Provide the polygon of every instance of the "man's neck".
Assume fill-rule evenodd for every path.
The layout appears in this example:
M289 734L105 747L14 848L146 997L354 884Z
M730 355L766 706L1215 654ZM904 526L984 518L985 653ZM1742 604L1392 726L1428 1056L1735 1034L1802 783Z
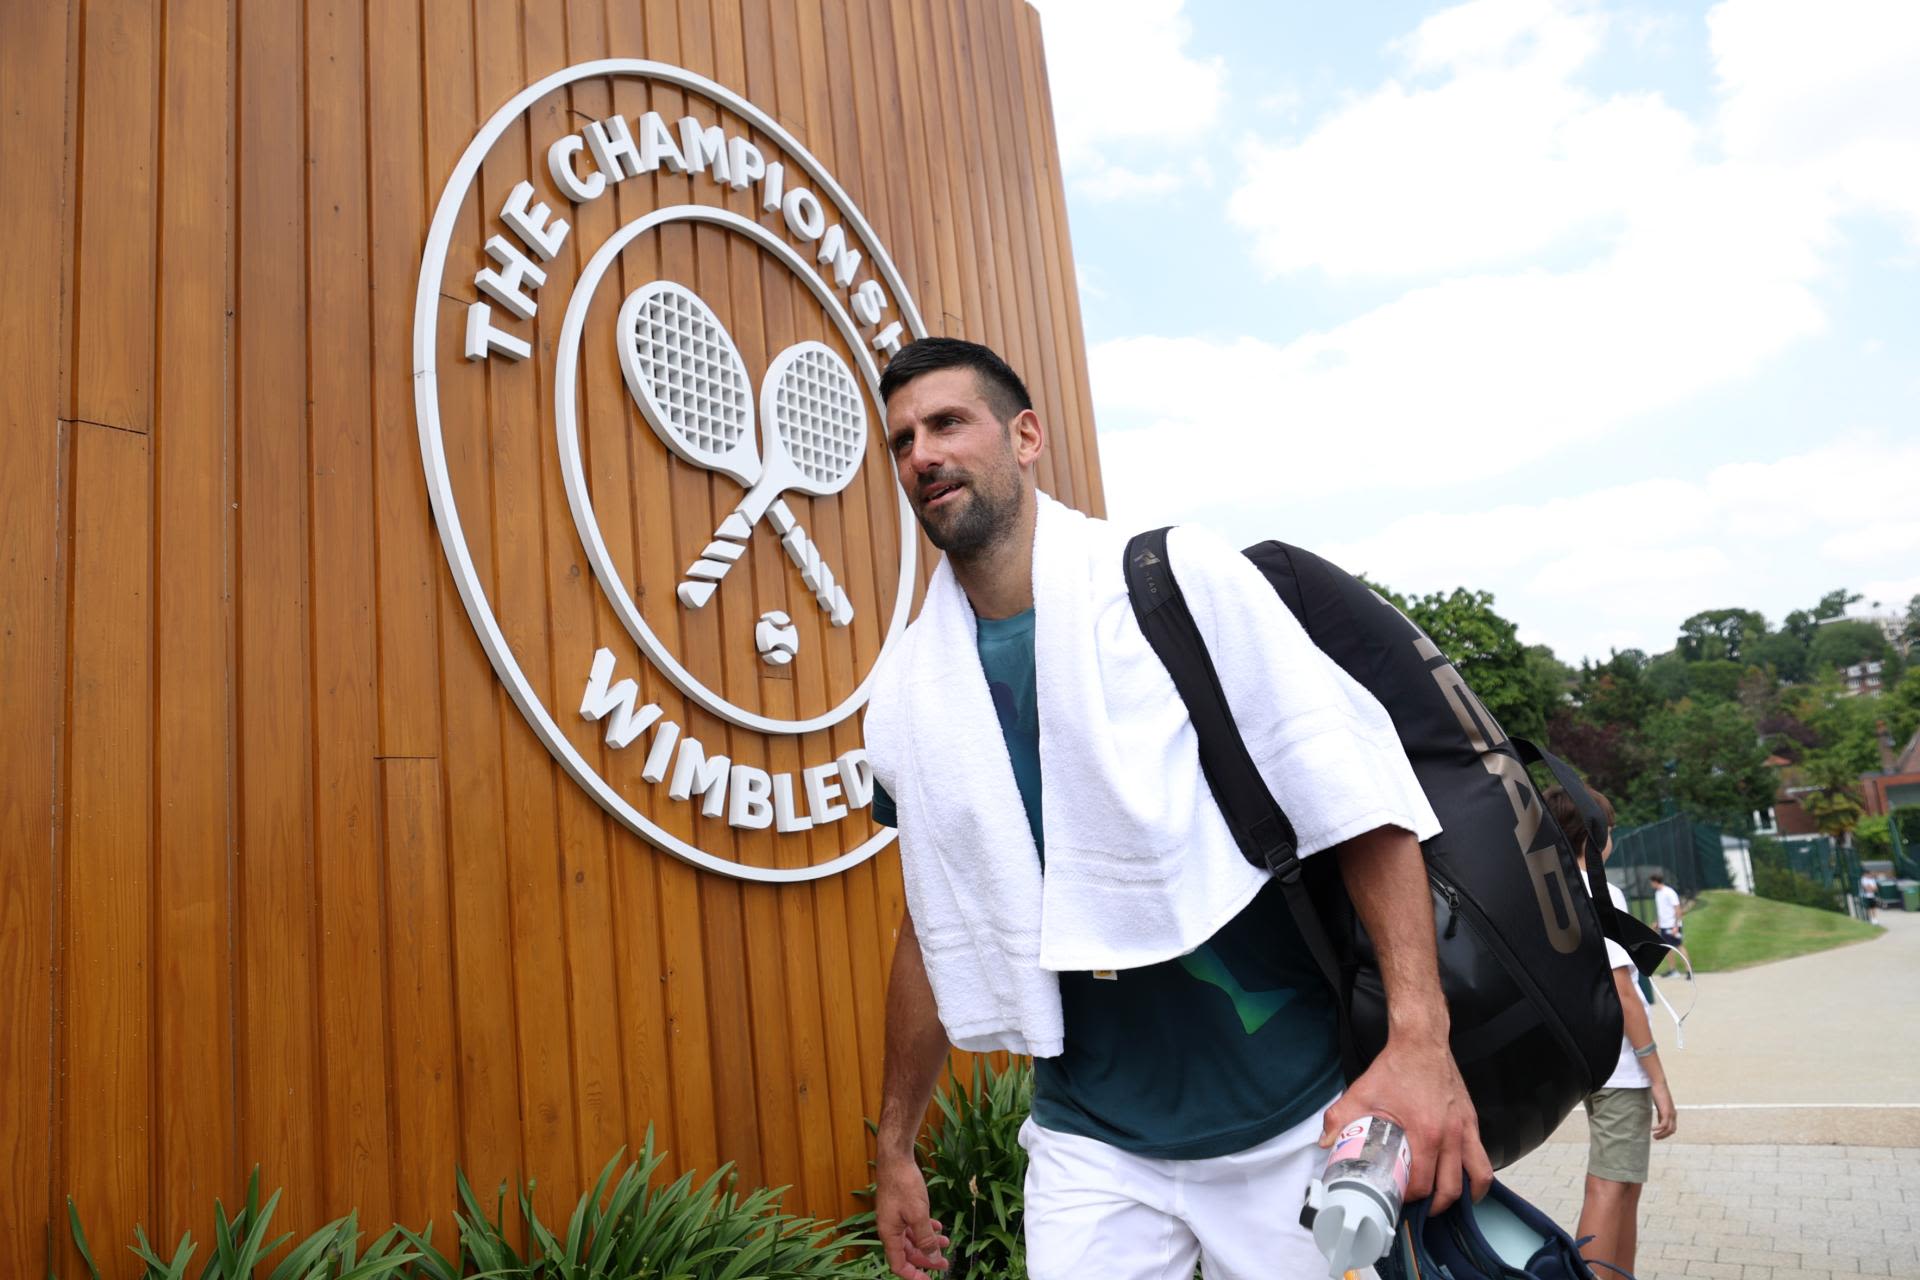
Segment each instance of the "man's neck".
M963 560L949 555L949 564L977 617L991 620L1008 618L1033 607L1032 561L1037 504L1031 487L1026 490L1020 514L1005 536Z

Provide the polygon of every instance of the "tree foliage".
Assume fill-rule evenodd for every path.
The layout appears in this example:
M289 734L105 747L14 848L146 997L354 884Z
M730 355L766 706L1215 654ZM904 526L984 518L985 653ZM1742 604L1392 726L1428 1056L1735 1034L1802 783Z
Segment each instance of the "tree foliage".
M1378 588L1426 631L1510 734L1544 740L1614 801L1621 823L1636 825L1679 810L1736 832L1750 829L1754 813L1770 808L1785 775L1813 787L1802 802L1822 829L1842 838L1861 823L1858 776L1881 769L1883 736L1898 750L1920 729L1920 668L1903 674L1902 654L1876 624L1844 617L1861 596L1843 589L1827 592L1812 607L1790 611L1776 631L1759 611L1736 607L1702 610L1682 622L1673 648L1656 656L1630 648L1570 670L1545 645L1522 646L1516 625L1497 612L1491 593L1464 588L1409 598ZM1848 688L1838 669L1870 657L1888 662L1886 693L1866 696ZM1908 606L1908 632L1920 640L1920 595Z

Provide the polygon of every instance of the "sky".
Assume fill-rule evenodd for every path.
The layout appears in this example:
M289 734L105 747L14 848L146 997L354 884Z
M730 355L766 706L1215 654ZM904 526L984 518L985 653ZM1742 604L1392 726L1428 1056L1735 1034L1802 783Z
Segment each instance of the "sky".
M1329 4L1300 0L1039 0L1067 190L1109 518L1129 527L1196 521L1243 543L1278 536L1405 593L1486 589L1522 636L1573 663L1621 648L1669 649L1684 617L1712 607L1758 608L1772 623L1841 586L1898 611L1920 590L1920 5L1910 0L1726 0L1717 4L1478 0L1463 4Z

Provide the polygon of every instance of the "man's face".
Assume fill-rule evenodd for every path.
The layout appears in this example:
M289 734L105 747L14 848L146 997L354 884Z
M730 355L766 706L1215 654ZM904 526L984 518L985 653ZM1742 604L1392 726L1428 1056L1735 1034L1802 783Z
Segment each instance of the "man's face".
M966 560L994 543L1012 527L1021 505L1023 478L1012 430L995 416L972 370L962 367L927 372L896 390L886 405L888 443L900 481L924 530L936 548Z

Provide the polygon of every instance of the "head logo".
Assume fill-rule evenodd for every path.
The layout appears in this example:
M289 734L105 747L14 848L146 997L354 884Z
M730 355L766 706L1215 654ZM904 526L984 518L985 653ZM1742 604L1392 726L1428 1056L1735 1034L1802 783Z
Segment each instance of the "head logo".
M878 359L926 330L886 250L833 177L765 111L708 79L663 63L612 58L569 68L526 88L489 119L461 157L438 203L422 260L413 331L416 411L428 491L453 579L495 672L539 738L569 775L627 827L675 856L722 873L772 882L818 878L858 864L891 839L845 820L872 800L872 781L848 721L864 705L879 655L905 625L915 581L916 526L879 450ZM769 831L782 846L772 866L713 850L748 831ZM571 589L582 560L590 569L596 600ZM507 541L545 551L510 556Z

